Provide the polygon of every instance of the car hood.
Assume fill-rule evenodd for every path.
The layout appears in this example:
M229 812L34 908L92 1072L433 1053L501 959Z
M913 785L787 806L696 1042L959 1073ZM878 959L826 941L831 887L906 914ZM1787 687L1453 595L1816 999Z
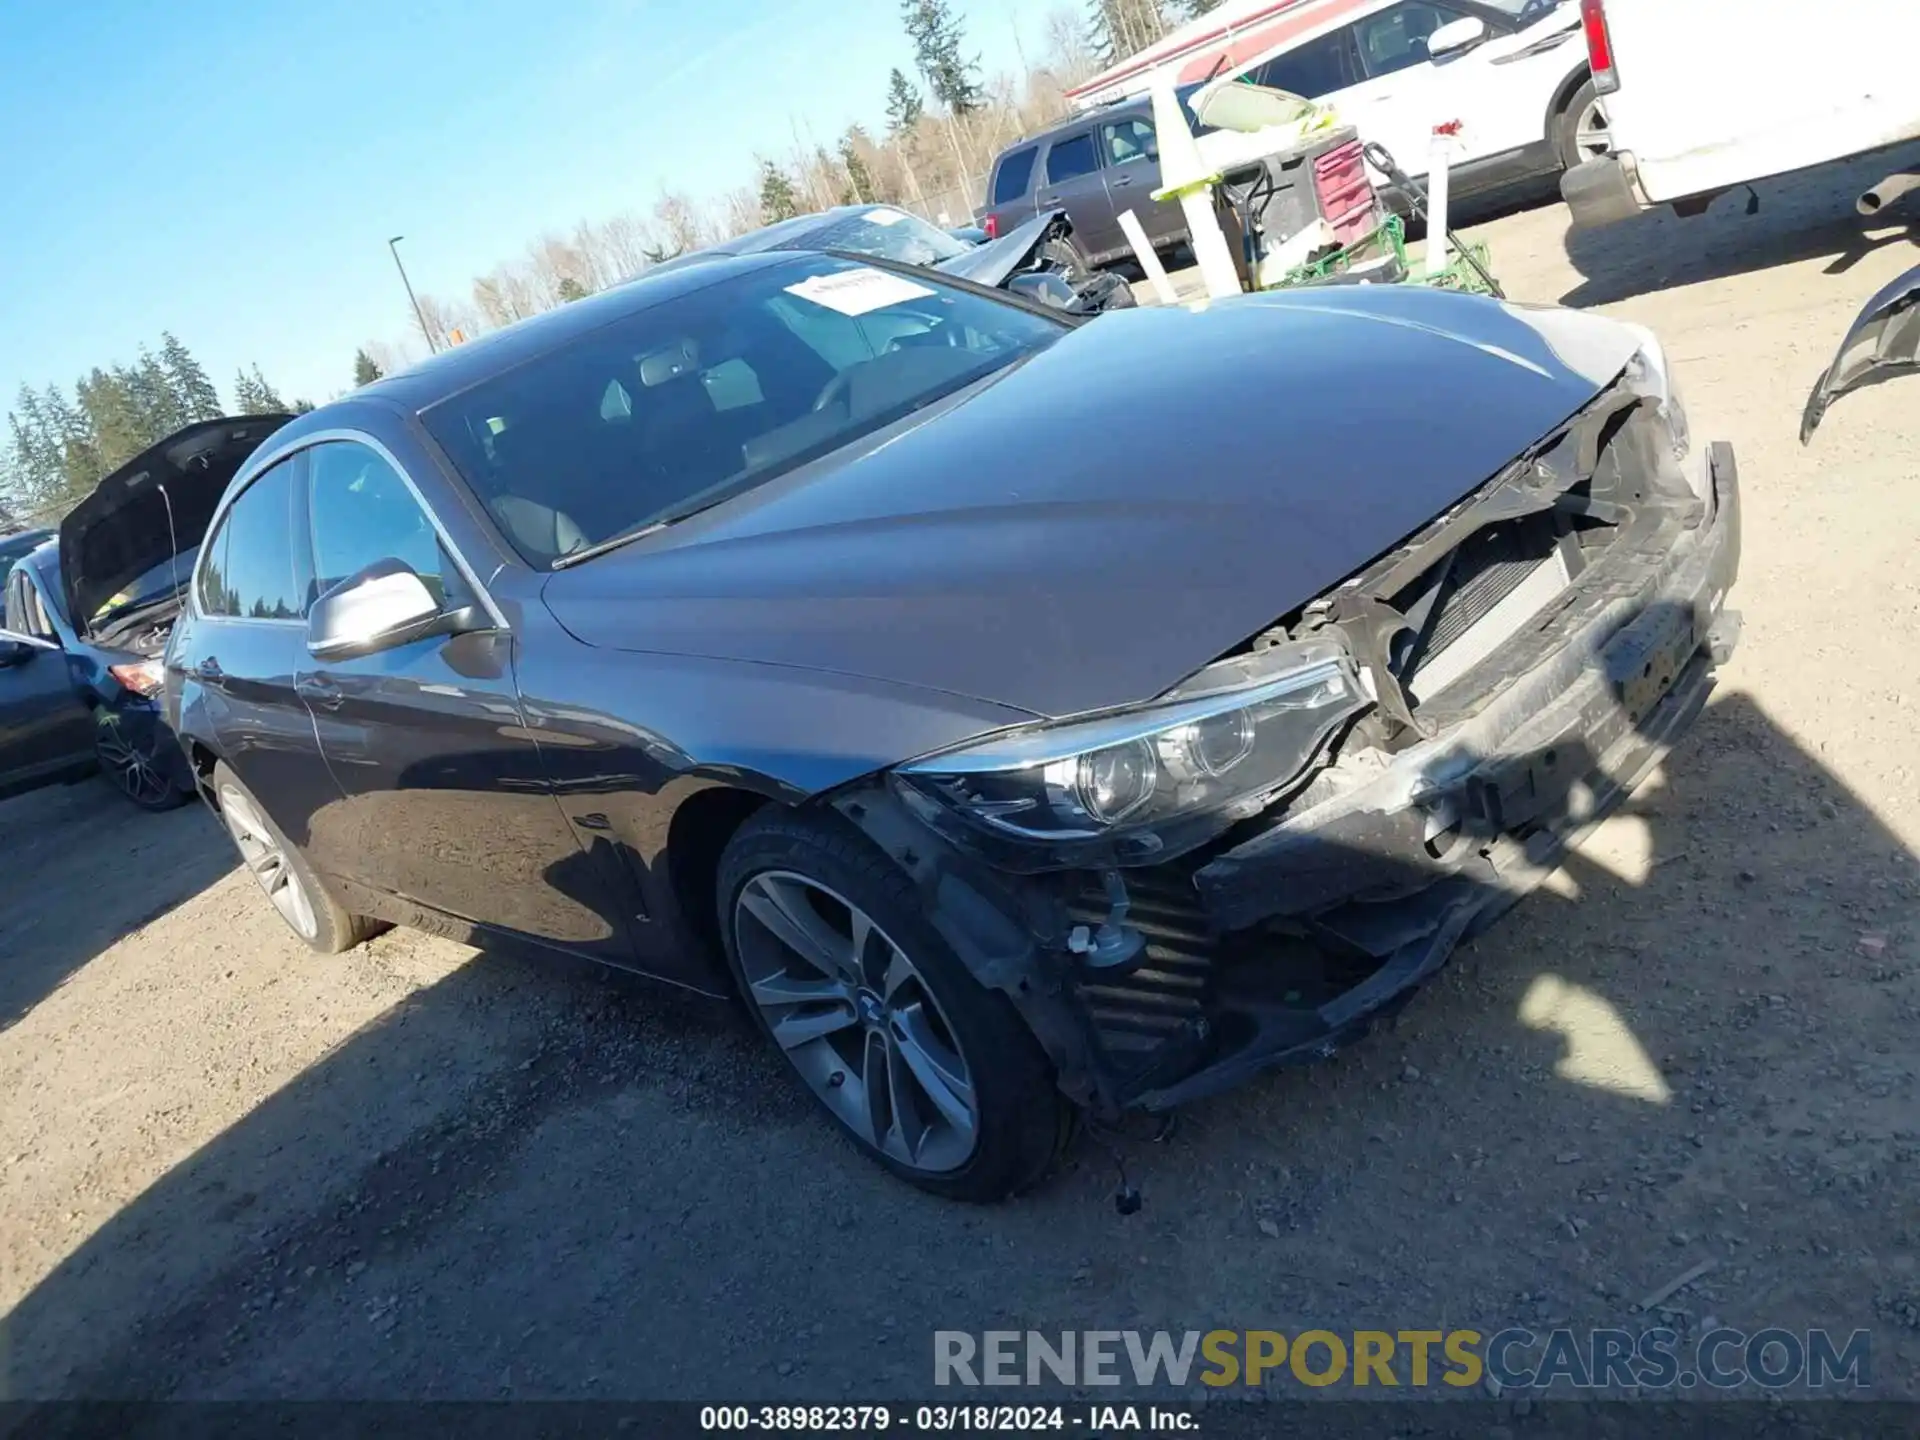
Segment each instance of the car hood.
M785 475L656 535L551 576L543 596L564 627L589 644L837 671L965 695L1049 717L1149 700L1392 548L1581 408L1627 364L1639 341L1612 321L1568 311L1533 309L1409 286L1371 286L1243 297L1208 307L1129 310L1073 330L1023 364L854 448Z
M201 542L228 482L263 440L294 417L278 414L220 418L194 423L161 440L104 478L60 525L60 567L66 602L77 630L86 634L87 620L115 600L124 586Z
M1015 271L1027 265L1040 245L1064 218L1064 210L1055 209L1041 212L999 238L978 246L963 254L938 263L933 268L943 273L990 287L998 287Z

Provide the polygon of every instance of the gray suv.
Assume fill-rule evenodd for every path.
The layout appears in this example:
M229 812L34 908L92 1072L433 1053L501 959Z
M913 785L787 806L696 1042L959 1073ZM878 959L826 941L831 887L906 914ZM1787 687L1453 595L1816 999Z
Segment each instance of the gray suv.
M1160 184L1159 154L1149 97L1142 96L1076 115L1008 147L996 160L988 182L986 203L978 217L989 237L1004 234L1045 207L1065 209L1073 225L1072 241L1086 263L1099 267L1132 254L1117 217L1128 208L1135 212L1156 250L1164 252L1188 241L1184 217L1176 203L1156 203L1151 196ZM1185 106L1199 87L1196 83L1175 92ZM1197 135L1211 128L1200 125L1188 109L1188 120Z

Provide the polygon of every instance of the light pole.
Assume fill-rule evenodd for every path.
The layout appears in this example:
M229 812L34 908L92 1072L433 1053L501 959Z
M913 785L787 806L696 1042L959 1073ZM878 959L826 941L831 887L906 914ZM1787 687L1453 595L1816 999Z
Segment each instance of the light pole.
M389 239L389 247L409 298L415 312L417 320L431 351L437 354L438 348L437 342L427 323L397 251L397 244L405 236L394 236Z

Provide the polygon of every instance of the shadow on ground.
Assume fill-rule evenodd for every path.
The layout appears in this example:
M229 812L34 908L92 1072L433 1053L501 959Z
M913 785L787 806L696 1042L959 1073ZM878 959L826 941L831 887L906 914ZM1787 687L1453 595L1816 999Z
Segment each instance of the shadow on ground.
M1559 303L1577 307L1603 305L1635 296L1828 256L1827 274L1843 274L1874 250L1887 245L1920 245L1920 207L1911 198L1871 219L1858 216L1854 207L1859 194L1889 174L1920 164L1920 145L1908 145L1838 164L1758 182L1752 188L1760 206L1754 215L1747 215L1748 192L1744 187L1717 197L1703 214L1682 218L1663 205L1615 225L1566 233L1567 256L1584 281L1559 297Z
M1871 1325L1914 1288L1912 1216L1886 1197L1911 1194L1916 1175L1911 937L1886 927L1916 896L1914 860L1841 783L1744 697L1712 706L1656 779L1546 888L1463 953L1396 1023L1324 1065L1277 1074L1191 1110L1171 1139L1126 1150L1147 1207L1124 1218L1109 1205L1114 1163L1090 1142L1035 1196L990 1210L948 1206L893 1183L832 1134L735 1015L709 1003L483 955L353 1037L127 1205L25 1296L0 1333L8 1397L862 1398L927 1392L933 1328L1417 1326L1652 1323L1631 1304L1705 1256L1720 1268L1659 1313L1673 1325ZM1913 1381L1914 1337L1889 1324L1875 1331L1879 1393ZM413 1106L398 1142L369 1142L359 1116ZM520 1024L511 1047L478 1040Z
M87 962L119 940L201 893L236 865L231 843L201 805L155 815L138 811L102 782L96 780L35 792L0 804L0 1003L0 1031L11 1027Z

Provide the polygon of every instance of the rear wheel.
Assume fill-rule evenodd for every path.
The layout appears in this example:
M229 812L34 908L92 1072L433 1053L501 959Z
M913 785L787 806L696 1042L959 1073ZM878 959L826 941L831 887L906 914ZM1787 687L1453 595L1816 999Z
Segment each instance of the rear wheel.
M721 859L718 898L728 960L748 1007L812 1096L865 1152L910 1183L947 1198L991 1202L1040 1180L1070 1133L1071 1109L1056 1088L1043 1052L1005 997L982 988L922 914L918 896L905 876L854 832L831 820L768 810L742 827Z
M1091 271L1070 239L1057 238L1044 241L1039 250L1039 258L1046 264L1060 268L1070 280L1083 280Z
M370 919L349 913L333 899L295 847L291 844L223 761L214 767L213 784L221 816L246 868L281 918L309 948L324 955L347 951L385 927Z
M1554 140L1563 169L1571 169L1582 162L1607 155L1611 150L1610 131L1605 109L1592 80L1588 79L1578 88L1555 120Z

